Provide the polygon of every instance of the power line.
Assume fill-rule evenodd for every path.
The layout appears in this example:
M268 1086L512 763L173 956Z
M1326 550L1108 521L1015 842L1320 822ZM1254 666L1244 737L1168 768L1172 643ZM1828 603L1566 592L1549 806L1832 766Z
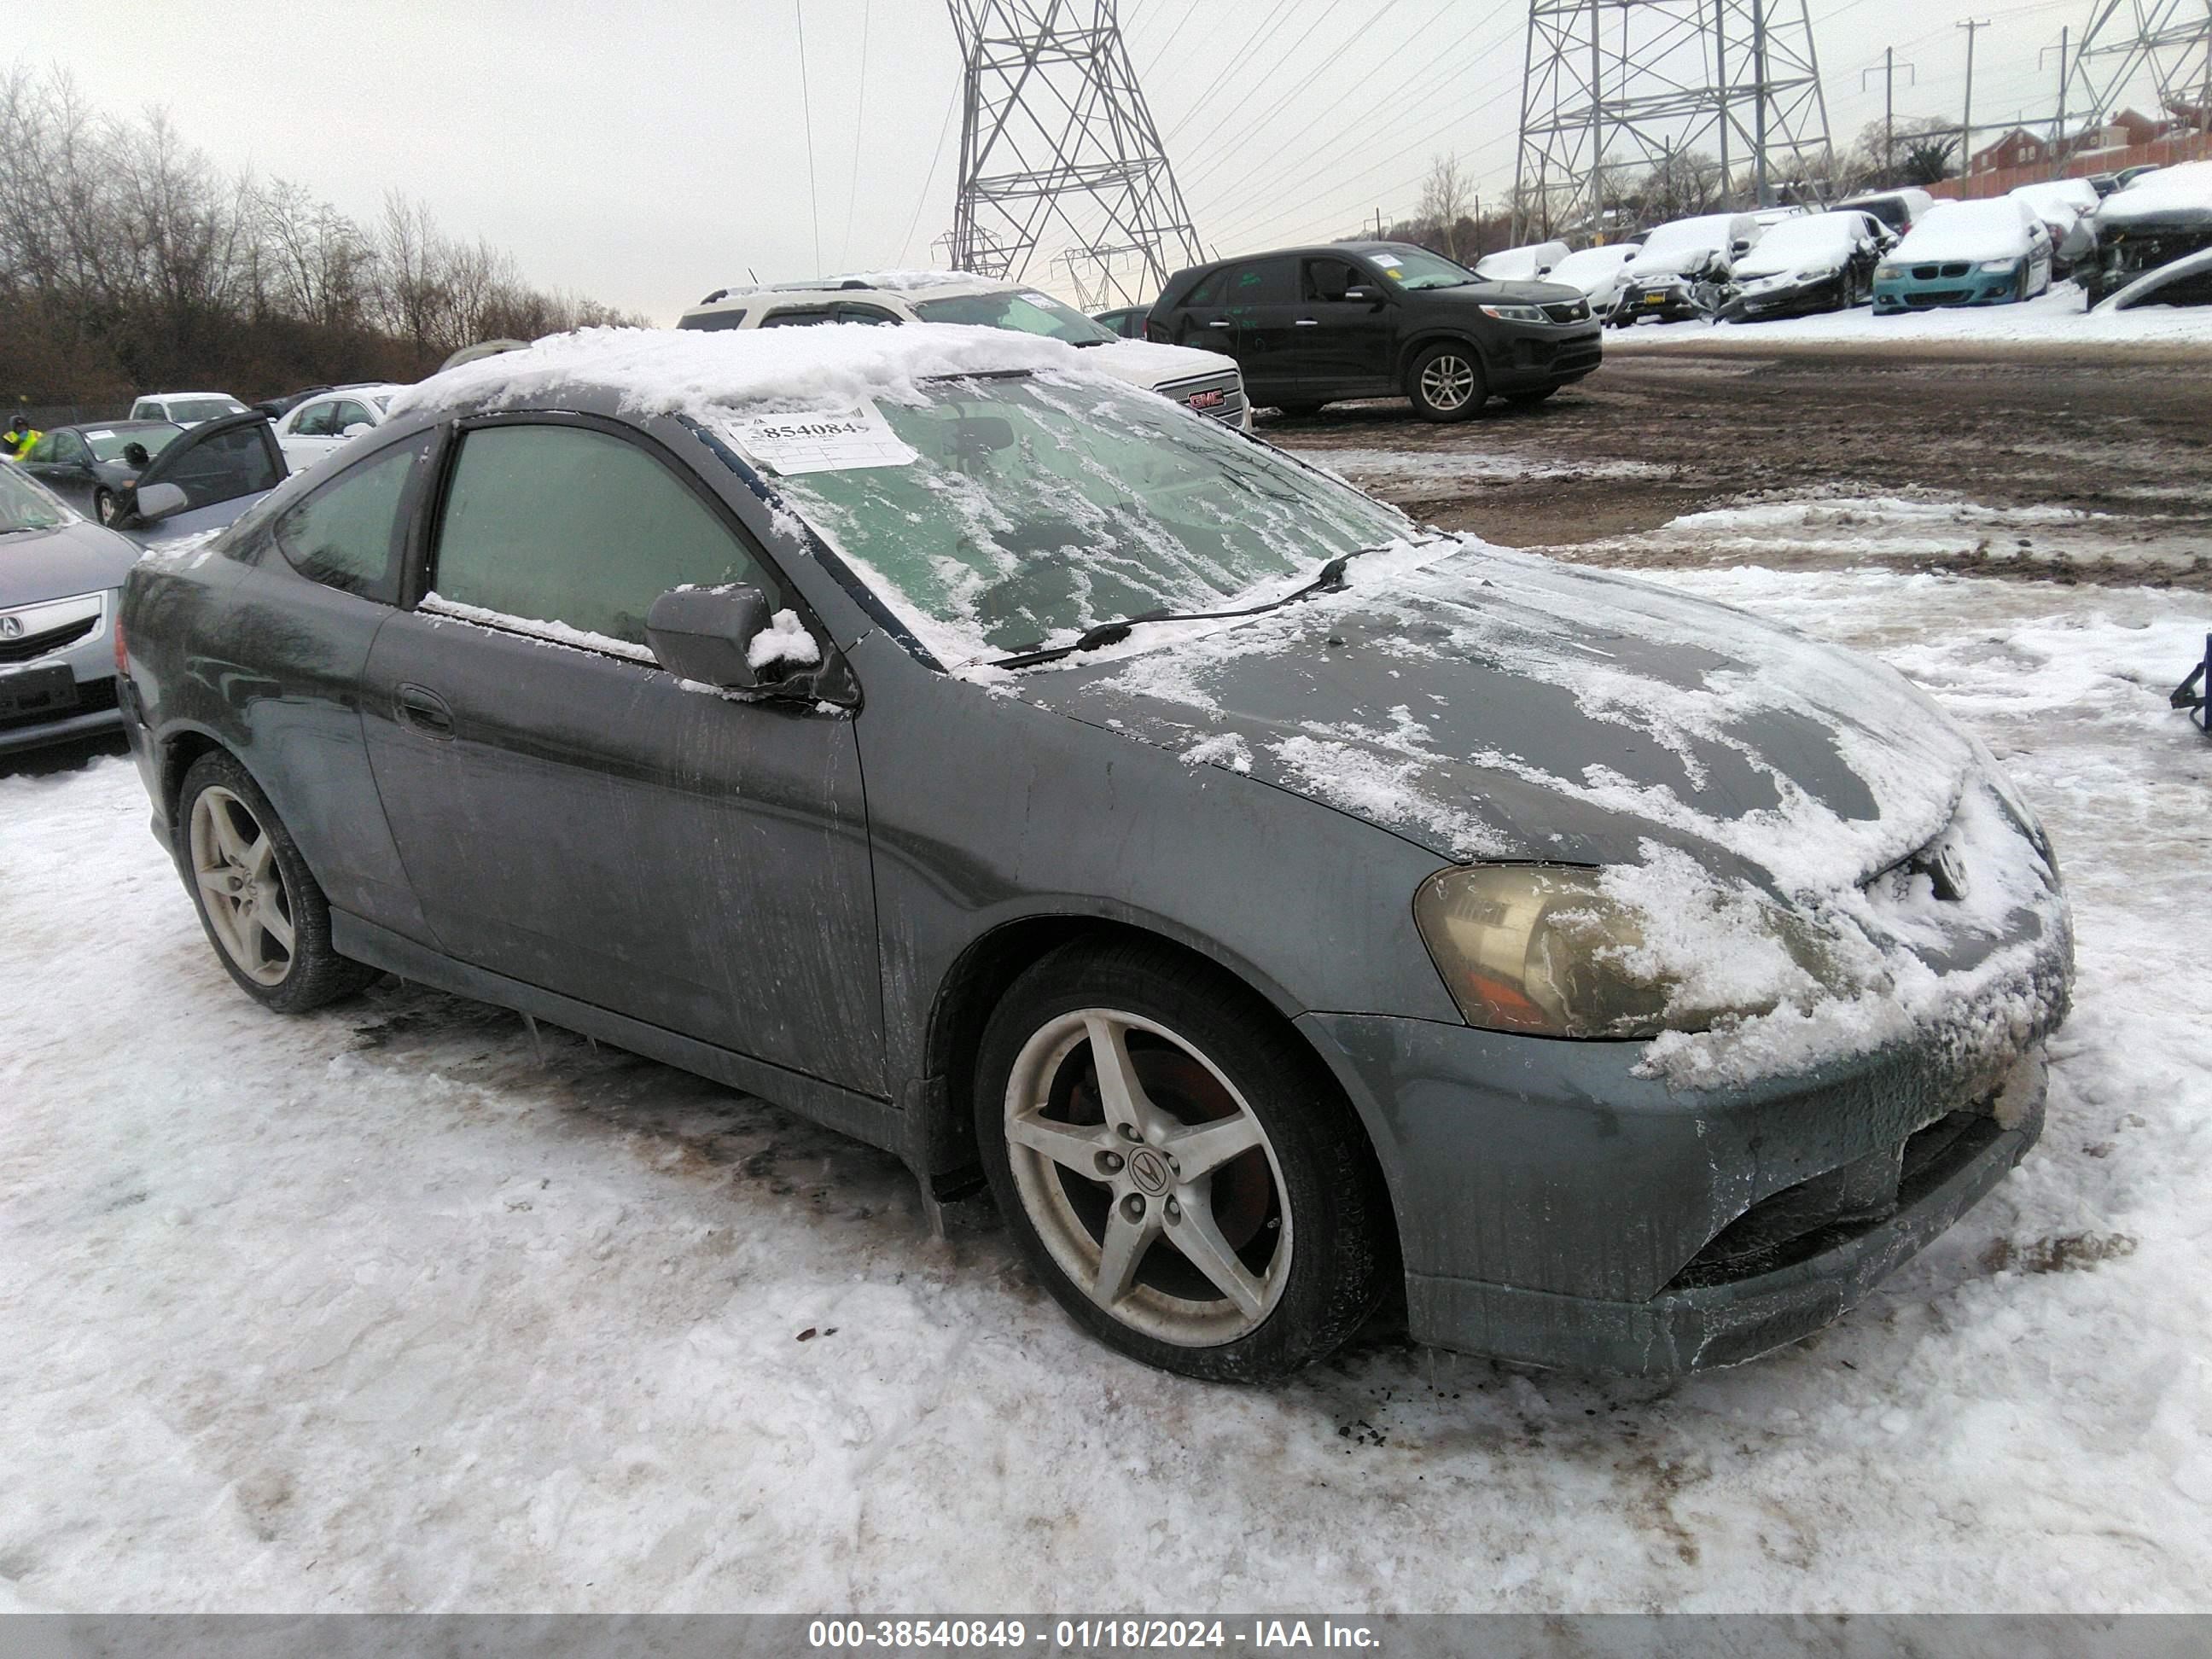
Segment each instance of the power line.
M803 9L801 0L793 0L798 31L799 59L801 74L802 106L808 165L815 266L818 272L822 264L819 230L818 201L811 118L811 98L809 94L804 40Z
M1206 108L1206 102L1269 37L1291 4L1293 0L1279 0L1275 7L1245 43L1205 87L1185 115L1166 131L1163 140L1170 140L1177 137Z
M962 86L955 82L921 190L917 195L915 210L901 245L897 263L903 267L919 222L928 197L929 188L933 181L955 112L960 107Z
M848 214L840 245L838 264L842 267L846 261L857 193L857 183L861 143L860 119L855 118L852 175L848 182ZM859 78L856 96L856 112L865 115L870 8L870 0L863 0L863 9Z
M1191 141L1190 148L1195 149L1216 136L1266 85L1266 76L1255 78L1244 94L1206 132ZM1326 58L1299 81L1279 95L1281 102L1286 104L1333 64L1334 58ZM1327 14L1318 15L1279 59L1278 63L1285 64L1303 47ZM1384 3L1362 27L1371 27L1381 22L1401 0L1384 0Z

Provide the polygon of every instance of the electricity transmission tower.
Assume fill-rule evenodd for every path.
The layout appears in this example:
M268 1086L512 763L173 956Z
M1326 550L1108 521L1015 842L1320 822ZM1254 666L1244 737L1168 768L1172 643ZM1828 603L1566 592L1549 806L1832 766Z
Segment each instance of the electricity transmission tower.
M2071 108L2094 127L2123 105L2131 88L2146 74L2154 88L2160 113L2188 117L2200 131L2212 126L2212 0L2091 0L2089 22L2080 39L2062 95L2062 110Z
M1121 37L1115 0L947 0L963 58L963 102L957 190L950 252L960 269L1020 280L1041 247L1049 243L1087 308L1150 301L1173 270L1205 257Z
M1607 230L1607 210L1633 185L1653 184L1658 195L1695 209L1742 198L1766 205L1778 191L1814 193L1832 160L1826 109L1807 0L1530 0L1516 183L1515 225L1524 239L1573 228L1600 234Z

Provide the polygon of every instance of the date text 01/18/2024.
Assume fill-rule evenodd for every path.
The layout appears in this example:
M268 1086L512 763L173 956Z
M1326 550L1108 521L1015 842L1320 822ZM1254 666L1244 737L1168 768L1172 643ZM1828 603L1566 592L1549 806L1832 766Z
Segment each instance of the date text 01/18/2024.
M808 1627L808 1644L816 1650L975 1650L1048 1644L1048 1651L1073 1651L1248 1648L1264 1651L1318 1648L1369 1650L1377 1646L1376 1632L1365 1626L1299 1619L1262 1619L1233 1627L1220 1619L1118 1618L1063 1619L1032 1625L1020 1619L816 1620Z

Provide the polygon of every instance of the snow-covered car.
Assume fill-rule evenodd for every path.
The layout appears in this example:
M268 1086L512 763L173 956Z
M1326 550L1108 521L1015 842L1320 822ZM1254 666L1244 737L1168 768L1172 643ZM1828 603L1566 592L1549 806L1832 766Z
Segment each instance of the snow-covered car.
M1891 191L1870 192L1847 198L1833 204L1832 210L1862 210L1870 213L1900 237L1907 233L1936 206L1936 199L1929 191L1916 187L1907 187Z
M203 422L246 412L246 405L228 394L218 392L169 392L142 394L134 400L128 420L167 422L188 428Z
M1637 243L1607 245L1572 252L1551 270L1546 280L1579 289L1584 294L1594 313L1604 316L1616 305L1626 270L1639 251Z
M2097 270L2080 278L2093 307L2153 269L2212 246L2212 161L2197 161L2142 172L2124 187L2102 200L2094 216L2100 249Z
M1396 1285L1418 1340L1550 1365L1658 1374L1741 1361L1833 1320L1999 1181L2039 1132L2045 1037L2069 999L2070 927L2049 840L1985 748L1892 670L1683 592L1431 531L1294 457L1184 414L1049 337L918 326L724 332L592 330L436 375L398 398L386 424L184 557L142 559L125 586L125 725L165 843L224 971L266 1008L299 1013L392 971L690 1068L892 1150L933 1195L988 1183L1032 1273L1085 1328L1126 1355L1195 1376L1258 1380L1329 1352Z
M678 330L715 331L841 323L882 325L926 322L978 325L1058 339L1096 353L1096 365L1120 380L1156 392L1203 416L1249 431L1253 419L1242 373L1234 359L1221 354L1146 339L1125 338L1036 288L947 270L893 270L808 279L793 284L716 289L678 319Z
M1501 250L1480 257L1472 268L1476 276L1491 282L1532 282L1547 278L1558 265L1571 256L1568 244L1558 240Z
M1861 211L1795 216L1768 228L1756 247L1734 264L1735 296L1721 310L1723 320L1738 321L1850 308L1869 301L1881 248L1869 227L1872 221Z
M1752 213L1706 215L1663 224L1650 232L1623 275L1619 298L1607 322L1623 327L1647 319L1665 322L1712 317L1733 297L1733 264L1757 245L1764 231Z
M2029 299L2050 288L2052 271L2052 242L2039 215L2027 202L2009 196L1938 204L1875 268L1874 308L1876 314L1896 314L1916 309L2009 303Z
M278 443L292 471L304 470L327 457L351 438L374 429L382 420L386 408L401 386L389 383L368 383L337 388L303 400L284 413L274 424Z
M2149 269L2098 303L2099 310L2120 311L2146 305L2191 306L2212 304L2212 246Z
M116 693L116 660L112 629L123 579L138 555L137 547L114 532L87 520L18 467L0 467L0 754L93 734L120 725Z
M2021 185L2008 193L2028 204L2038 213L2052 240L2054 278L2065 276L2085 261L2094 261L2097 250L2095 215L2102 199L2094 185L2087 179L2066 179Z

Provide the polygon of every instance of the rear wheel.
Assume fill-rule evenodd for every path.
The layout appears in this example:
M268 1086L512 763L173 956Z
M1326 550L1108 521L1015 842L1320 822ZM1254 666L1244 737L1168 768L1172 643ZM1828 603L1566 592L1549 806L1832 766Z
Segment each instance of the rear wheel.
M104 526L112 525L116 514L115 498L110 490L103 487L94 490L92 503L96 521Z
M1013 983L985 1030L975 1102L978 1141L996 1198L1031 1267L1077 1323L1119 1352L1164 1370L1212 1381L1258 1381L1284 1374L1331 1351L1358 1328L1380 1300L1389 1249L1384 1195L1363 1134L1334 1086L1255 999L1209 969L1158 946L1066 947L1039 962Z
M1416 357L1408 373L1407 392L1418 414L1433 422L1451 422L1467 419L1480 410L1488 396L1483 370L1473 348L1455 342L1430 347Z
M234 757L218 751L204 756L187 772L179 798L189 884L204 929L227 972L251 997L279 1012L302 1012L362 988L377 978L377 970L339 956L331 945L328 903L265 795Z

